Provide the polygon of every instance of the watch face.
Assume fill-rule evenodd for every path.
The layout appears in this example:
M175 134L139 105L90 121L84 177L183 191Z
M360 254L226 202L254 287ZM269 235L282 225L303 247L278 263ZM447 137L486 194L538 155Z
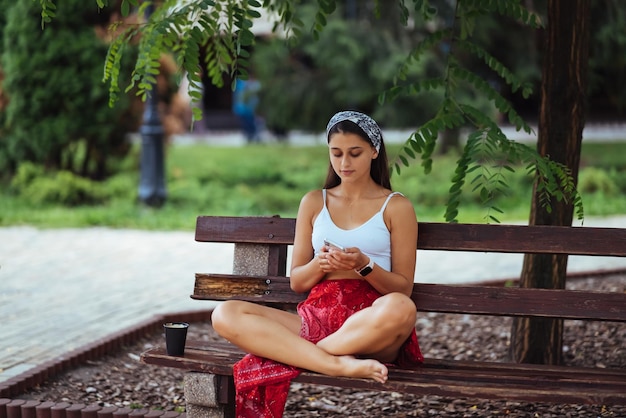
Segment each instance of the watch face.
M359 271L359 273L361 276L365 276L372 272L372 267L368 266L366 266L366 267Z

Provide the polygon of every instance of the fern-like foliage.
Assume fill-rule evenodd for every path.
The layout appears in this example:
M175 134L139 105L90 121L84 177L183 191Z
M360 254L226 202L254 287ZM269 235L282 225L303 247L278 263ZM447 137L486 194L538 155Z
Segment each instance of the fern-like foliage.
M161 53L172 53L179 67L188 79L188 93L193 103L201 100L201 73L205 72L213 84L219 87L223 86L225 74L231 79L248 77L249 48L256 41L252 29L254 20L260 18L262 9L275 18L274 30L280 30L289 40L302 35L304 23L296 17L295 9L300 1L294 0L204 0L122 0L121 5L122 16L128 16L132 11L145 19L139 23L122 29L123 22L115 22L110 29L118 34L110 45L105 62L103 81L109 83L110 99L108 104L113 105L118 99L121 92L120 81L120 64L127 45L138 41L138 57L128 85L124 89L126 93L132 91L145 100L155 84L159 72ZM326 18L336 10L336 0L317 0L318 9L312 31L316 38L326 25ZM42 10L42 27L54 17L56 9L55 0L39 0ZM201 107L192 105L194 121L201 118ZM109 6L109 0L96 0L97 6L101 8ZM205 62L199 62L200 51L204 52ZM146 10L152 6L151 13L146 17Z
M144 100L153 88L159 71L161 54L166 51L172 53L177 63L186 76L189 83L189 94L193 102L201 101L201 75L204 70L215 85L222 86L224 73L233 76L246 76L247 58L247 49L254 41L254 36L251 31L252 20L260 16L258 9L263 5L255 0L216 2L212 0L199 0L183 2L176 0L165 0L139 25L126 29L111 44L106 60L104 75L104 80L110 82L111 103L115 102L119 93L119 65L124 45L139 37L139 54L126 92L133 90ZM139 6L138 13L143 16L151 1L142 1ZM196 106L193 116L194 120L201 119L201 110ZM205 51L206 59L204 63L200 62L200 49ZM125 0L123 4L132 4L132 0Z
M432 156L439 134L447 129L466 127L472 128L457 164L450 189L445 214L446 222L457 222L458 210L462 195L469 187L472 193L477 193L482 203L487 209L486 220L490 222L498 222L497 214L502 212L495 203L498 196L506 194L509 189L507 182L507 173L513 172L518 164L527 165L529 174L534 175L541 205L550 211L552 199L567 200L573 204L579 219L583 217L582 200L576 189L570 172L565 166L540 155L535 149L509 140L496 123L484 112L463 101L460 89L470 89L489 99L495 108L518 130L531 133L532 129L514 109L510 103L480 75L464 67L457 57L459 51L477 58L486 64L504 83L513 92L520 92L526 98L533 92L529 84L523 82L502 63L472 40L477 18L486 14L499 14L509 17L535 28L541 25L540 18L520 4L520 0L465 0L456 2L455 27L436 30L415 46L398 71L392 87L380 95L380 101L392 100L398 96L416 94L432 90L444 91L444 98L435 115L411 134L392 166L397 173L401 173L401 166L408 167L419 155L425 174L432 170ZM411 66L429 51L445 43L449 52L444 73L439 77L415 82L407 82ZM425 19L432 19L437 10L426 0L413 0L414 10ZM408 19L408 9L401 9L405 14Z
M54 0L38 0L40 4L42 10L41 15L42 19L41 20L42 30L45 26L45 24L50 22L56 15L56 5ZM137 6L139 0L122 0L121 8L125 16L129 14L130 6ZM109 0L96 0L96 5L101 9L109 5Z
M304 22L297 17L295 10L298 2L291 0L264 0L263 7L268 13L276 16L277 17L273 27L273 32L281 30L287 39L297 39L303 34Z
M539 196L539 203L549 211L551 210L551 199L568 201L575 206L578 218L582 219L584 214L581 196L576 189L570 170L565 166L539 154L534 148L508 139L495 122L488 118L479 110L468 105L461 105L461 110L472 120L477 129L470 134L460 157L453 177L446 208L445 219L449 222L456 222L460 198L468 176L472 192L478 193L482 202L487 208L486 221L499 223L498 219L494 213L503 213L494 203L497 196L506 194L509 189L506 174L515 171L514 167L520 164L526 166L529 174L535 178L537 192Z
M45 24L50 22L56 15L56 6L53 0L39 0L40 5L42 10L41 13L41 21L42 29L44 28Z
M110 103L114 104L120 92L119 64L125 46L139 37L139 55L126 92L133 90L144 100L153 87L159 70L159 55L165 52L172 53L181 71L187 78L189 96L194 103L201 101L202 82L201 75L203 71L215 86L223 87L225 74L231 79L248 78L249 48L256 42L252 29L254 20L260 18L262 8L277 19L273 29L280 30L289 38L301 35L304 24L295 16L294 10L297 2L292 0L221 0L162 0L147 19L140 25L123 31L111 45L105 63L104 80L110 83ZM313 33L318 33L326 24L326 16L334 12L336 7L335 0L318 0L319 8ZM128 14L132 7L139 7L138 12L141 16L149 4L158 3L148 0L122 0L122 14ZM194 121L202 118L200 106L192 106ZM105 6L108 0L97 0L99 6ZM205 61L199 61L201 50Z
M231 78L239 77L246 78L249 55L247 48L253 45L255 37L252 32L253 20L261 17L260 9L266 7L282 19L283 28L297 28L302 23L293 19L294 1L285 1L231 0L225 1L203 0L122 0L121 7L122 15L127 16L133 11L146 19L121 30L122 22L115 22L110 28L118 33L110 45L105 63L103 80L109 83L110 106L116 102L121 91L120 82L120 64L127 45L138 41L138 58L125 92L133 91L144 100L154 87L160 67L160 59L163 53L172 53L182 73L186 75L189 85L188 93L193 103L201 100L201 75L204 70L214 85L219 87L223 85L225 73ZM56 7L54 0L39 0L42 8L42 26L55 16ZM323 25L325 13L331 13L334 7L334 0L319 0L322 7L319 20ZM194 106L193 120L201 119L200 107ZM97 7L107 7L110 0L96 0ZM200 63L201 49L205 54L205 61ZM150 14L146 16L146 10L152 6Z

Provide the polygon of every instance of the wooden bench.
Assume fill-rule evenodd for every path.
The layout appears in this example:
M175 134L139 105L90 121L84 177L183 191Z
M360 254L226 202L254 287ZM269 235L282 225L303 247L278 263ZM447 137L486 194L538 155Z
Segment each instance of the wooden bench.
M626 369L591 368L470 361L460 361L426 358L423 367L410 370L390 368L389 381L383 385L369 380L331 377L310 372L303 373L294 381L359 389L466 398L537 402L614 405L626 404ZM287 273L287 246L293 243L295 220L275 217L198 217L195 236L197 242L235 243L233 274L197 273L192 298L200 300L216 300L241 299L291 309L306 296L290 291ZM433 312L520 317L535 317L626 322L626 293L536 289L510 287L427 284L415 283L412 297L420 312ZM626 229L606 228L419 223L418 251L434 250L511 253L559 254L626 257ZM226 342L211 344L188 341L184 357L169 357L160 346L142 354L142 362L187 370L185 389L188 416L192 418L211 416L234 416L234 389L232 379L232 365L244 355L241 351Z

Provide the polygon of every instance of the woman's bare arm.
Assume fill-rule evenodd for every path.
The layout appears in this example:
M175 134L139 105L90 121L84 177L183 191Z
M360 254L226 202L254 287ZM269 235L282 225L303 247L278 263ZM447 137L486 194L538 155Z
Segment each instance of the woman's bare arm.
M325 276L325 272L321 270L318 260L314 256L315 251L312 247L311 240L315 215L321 211L323 205L322 196L322 192L318 190L305 194L301 200L296 220L296 224L290 276L290 284L292 289L296 292L305 292L309 290Z

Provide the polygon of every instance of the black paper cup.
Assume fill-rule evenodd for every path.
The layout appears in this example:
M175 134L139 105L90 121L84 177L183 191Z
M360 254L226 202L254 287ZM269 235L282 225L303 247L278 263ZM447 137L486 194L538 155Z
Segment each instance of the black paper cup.
M177 356L181 356L184 354L187 332L189 324L184 322L169 322L162 325L164 326L166 342L166 350L168 355Z

